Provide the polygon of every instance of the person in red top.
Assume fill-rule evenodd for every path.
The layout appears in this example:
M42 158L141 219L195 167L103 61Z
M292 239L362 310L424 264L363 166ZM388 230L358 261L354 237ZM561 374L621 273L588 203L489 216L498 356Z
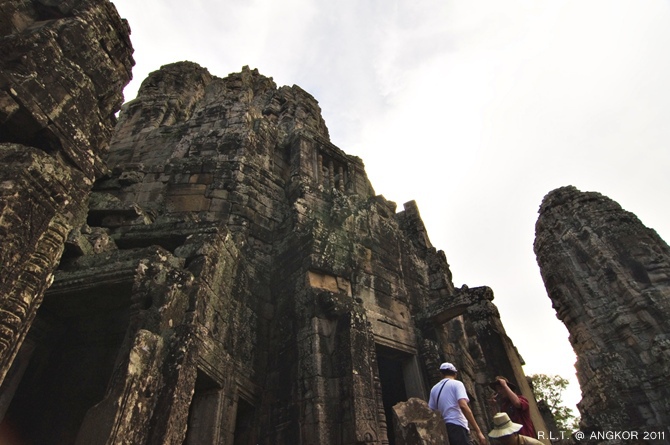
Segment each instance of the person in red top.
M499 412L507 413L511 421L523 425L518 434L536 439L536 432L531 419L528 400L522 395L516 393L516 385L510 382L503 376L497 376L494 381L489 386L497 392L492 399L492 403Z

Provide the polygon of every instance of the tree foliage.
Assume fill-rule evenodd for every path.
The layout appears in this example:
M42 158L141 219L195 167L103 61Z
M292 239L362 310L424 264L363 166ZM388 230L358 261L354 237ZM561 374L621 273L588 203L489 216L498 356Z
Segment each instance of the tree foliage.
M571 409L565 406L562 399L563 392L567 387L570 381L558 375L534 374L529 376L535 396L538 401L542 400L546 403L554 417L558 429L564 431L573 431L578 429L578 420Z

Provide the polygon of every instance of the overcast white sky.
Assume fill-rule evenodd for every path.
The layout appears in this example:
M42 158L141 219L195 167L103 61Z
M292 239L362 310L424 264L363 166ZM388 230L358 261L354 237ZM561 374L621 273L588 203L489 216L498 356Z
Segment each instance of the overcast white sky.
M318 99L333 142L344 151L362 158L375 191L398 204L416 199L433 245L446 252L456 286L491 286L506 329L526 361L526 374L539 373L559 374L575 382L564 399L573 406L580 398L574 375L574 358L564 326L557 320L539 274L533 250L534 226L543 196L559 186L572 185L583 191L597 191L615 200L668 241L670 237L670 146L670 5L667 0L504 0L413 0L282 0L189 0L111 0L130 23L136 62L133 81L125 90L126 101L134 98L142 80L162 65L183 60L194 61L221 78L248 65L282 85L299 85Z

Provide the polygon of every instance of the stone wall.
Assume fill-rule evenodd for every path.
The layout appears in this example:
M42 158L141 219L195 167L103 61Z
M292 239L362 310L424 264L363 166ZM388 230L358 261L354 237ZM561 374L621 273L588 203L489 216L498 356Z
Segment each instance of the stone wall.
M644 226L635 215L622 209L617 203L597 193L579 191L572 186L551 191L544 199L536 227L535 251L547 291L559 318L564 322L570 333L570 341L577 355L577 374L584 397L578 406L582 416L582 429L587 432L638 431L661 432L668 438L670 421L670 390L667 381L670 369L670 248L653 230ZM668 443L664 441L652 441L648 443Z

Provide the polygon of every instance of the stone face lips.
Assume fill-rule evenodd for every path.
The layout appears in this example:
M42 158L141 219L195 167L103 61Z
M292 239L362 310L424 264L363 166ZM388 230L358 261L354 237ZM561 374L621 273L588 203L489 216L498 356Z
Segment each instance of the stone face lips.
M670 248L654 231L646 227L631 213L624 210L612 200L597 193L581 192L573 187L564 187L551 192L544 198L536 226L535 251L548 294L559 317L569 330L571 343L578 357L577 372L584 398L579 405L584 429L599 431L642 430L667 432L670 421L670 390L666 380L670 370Z
M0 203L0 241L2 245L0 272L0 379L4 377L41 302L43 292L53 279L52 273L60 258L69 232L85 220L88 194L95 179L106 170L103 161L115 123L114 114L123 102L122 89L129 80L132 61L128 25L121 20L111 2L94 0L55 2L43 0L27 1L8 0L0 4Z

